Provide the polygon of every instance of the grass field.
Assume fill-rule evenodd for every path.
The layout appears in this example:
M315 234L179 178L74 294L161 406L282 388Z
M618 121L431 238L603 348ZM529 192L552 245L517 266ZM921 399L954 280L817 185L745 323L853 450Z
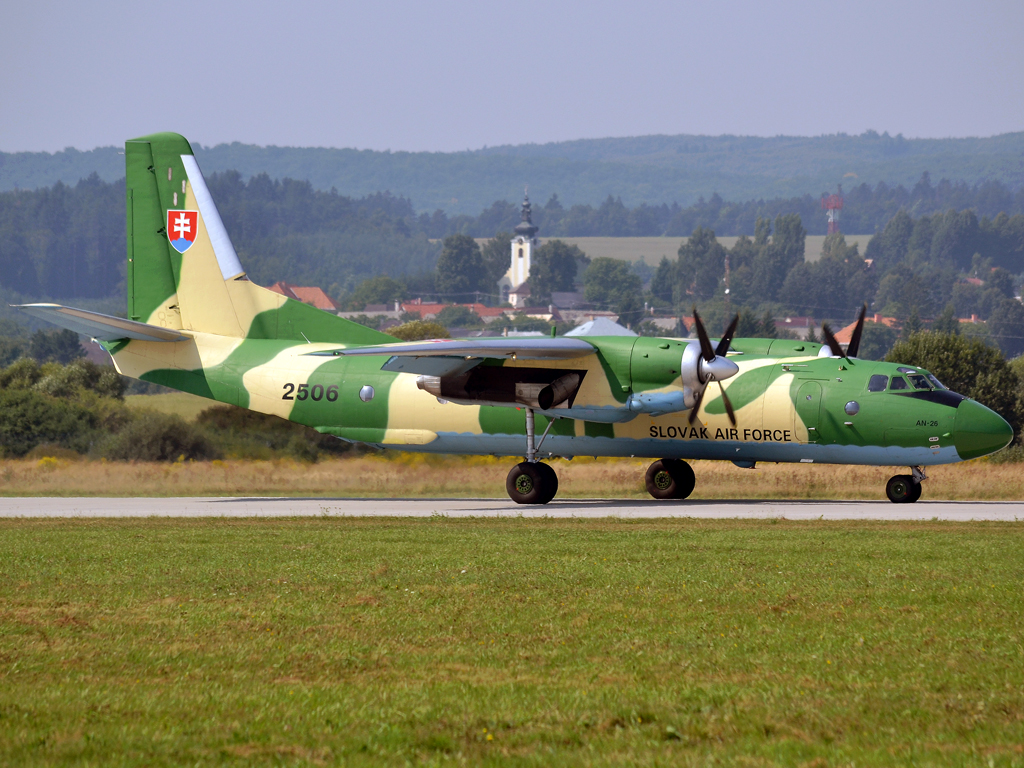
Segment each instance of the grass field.
M163 463L128 463L76 461L52 458L0 461L0 496L200 496L451 497L505 498L505 477L516 460L509 458L471 457L437 457L388 451L381 455L324 460L314 465L292 461L230 461ZM905 473L907 468L778 464L759 464L755 470L741 469L727 462L692 462L697 478L695 499L884 499L884 484L892 474ZM649 461L637 459L594 459L579 457L572 461L558 460L551 462L559 476L559 498L649 498L642 481ZM1021 464L998 464L982 460L929 469L923 499L992 500L1016 500L1024 498Z
M1024 524L836 523L831 522L426 520L108 521L1 521L0 530L0 763L6 765L501 765L1024 766Z
M689 238L682 237L564 237L562 238L541 238L542 243L552 239L559 239L578 246L591 258L606 257L635 261L643 257L649 266L656 267L663 256L673 260L677 259L679 246ZM805 260L812 262L820 258L825 236L819 235L810 235L806 237ZM862 257L872 235L855 235L845 234L846 244L858 243ZM726 247L731 249L738 237L720 237L716 239ZM477 242L484 243L487 239L481 239Z

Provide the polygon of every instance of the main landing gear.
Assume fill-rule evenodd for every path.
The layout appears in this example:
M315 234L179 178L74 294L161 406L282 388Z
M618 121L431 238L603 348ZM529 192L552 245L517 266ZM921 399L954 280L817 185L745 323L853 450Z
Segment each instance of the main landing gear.
M549 465L541 463L535 457L554 423L554 419L550 420L542 436L539 444L535 444L535 418L533 409L527 407L526 413L527 448L526 460L512 468L506 479L506 489L509 496L514 502L522 504L546 504L554 498L558 489L558 481L557 474Z
M889 500L894 503L914 503L921 497L922 489L921 482L927 478L922 467L911 467L912 475L897 475L890 478L886 485L886 494Z
M664 500L671 499L685 499L691 494L695 486L695 475L690 465L684 461L676 459L662 459L651 464L646 473L645 480L646 490L656 499Z

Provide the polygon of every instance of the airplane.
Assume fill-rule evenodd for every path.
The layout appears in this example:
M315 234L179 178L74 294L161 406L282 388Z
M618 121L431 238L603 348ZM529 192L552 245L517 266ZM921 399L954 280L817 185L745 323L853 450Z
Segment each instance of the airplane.
M892 503L911 503L920 499L925 467L973 459L1002 449L1014 438L1011 426L994 411L943 386L931 373L918 367L857 359L864 309L846 351L825 327L826 344L784 339L733 339L736 318L715 345L695 311L696 339L636 337L540 337L455 339L408 343L260 287L248 280L187 140L176 133L161 133L126 141L127 319L54 304L21 304L22 311L96 339L110 354L120 374L297 422L345 441L407 451L525 457L507 474L506 493L517 504L547 504L558 492L558 475L544 459L579 456L651 458L644 484L654 499L686 499L697 482L689 459L729 460L742 469L769 462L908 466L911 473L892 476L884 490Z

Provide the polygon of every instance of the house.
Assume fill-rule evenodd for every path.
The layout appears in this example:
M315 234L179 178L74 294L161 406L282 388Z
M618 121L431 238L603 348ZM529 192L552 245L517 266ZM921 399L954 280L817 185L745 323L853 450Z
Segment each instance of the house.
M283 281L279 281L269 286L269 290L313 306L319 309L336 313L340 309L336 302L332 299L319 287L307 287L291 285Z
M899 329L901 324L896 318L890 317L885 317L877 313L866 318L866 320L893 328ZM853 332L858 323L855 321L834 334L837 341L841 344L848 344L851 340Z

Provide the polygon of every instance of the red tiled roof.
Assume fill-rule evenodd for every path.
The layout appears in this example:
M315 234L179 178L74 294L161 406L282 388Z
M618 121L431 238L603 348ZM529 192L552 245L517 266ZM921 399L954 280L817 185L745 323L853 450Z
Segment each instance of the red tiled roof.
M340 308L320 287L307 287L291 285L283 281L278 281L268 288L270 290L323 310L337 312Z
M856 321L855 321L834 334L837 341L842 344L848 344L851 340L853 331L856 326ZM866 317L867 320L890 327L899 327L899 321L895 318L882 316L876 313L871 317Z

